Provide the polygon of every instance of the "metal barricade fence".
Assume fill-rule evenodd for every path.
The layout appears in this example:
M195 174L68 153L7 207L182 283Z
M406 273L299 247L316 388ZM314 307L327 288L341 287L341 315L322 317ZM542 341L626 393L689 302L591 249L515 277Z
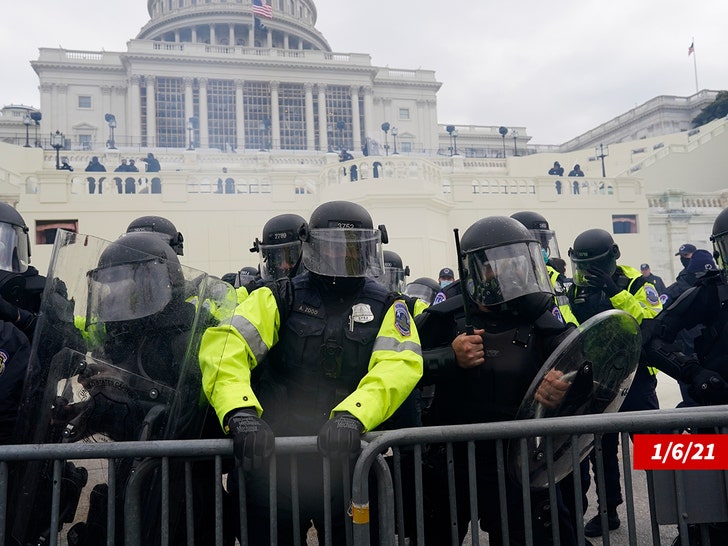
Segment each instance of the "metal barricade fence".
M330 461L322 460L323 520L316 525L322 545L341 544L333 538L332 525L346 508L345 541L347 545L435 544L425 533L423 454L434 443L446 448L447 499L450 513L436 514L440 518L455 518L454 499L463 493L455 485L453 449L463 449L467 454L468 488L470 492L470 543L487 544L477 524L475 442L493 439L497 445L497 490L500 497L505 492L507 445L509 441L524 442L535 435L544 438L547 475L553 479L553 437L586 434L594 435L597 457L597 487L603 497L605 487L599 447L602 434L615 432L621 435L622 463L628 529L615 544L662 544L660 524L680 528L680 546L689 546L687 524L706 521L695 517L705 503L718 504L726 514L728 472L721 471L711 478L720 498L716 499L704 488L691 497L689 473L663 471L646 473L646 491L635 491L628 435L643 432L679 432L691 427L724 432L728 425L728 407L708 407L441 427L396 430L368 434L362 451L351 470L344 465L342 476L354 476L332 484ZM212 505L206 509L214 521L202 521L214 545L230 544L223 514L224 474L231 469L232 444L231 440L208 440L59 444L4 446L0 458L0 544L17 544L11 540L12 521L8 517L9 483L13 465L36 461L52 461L50 520L50 529L60 529L64 462L103 459L109 462L105 481L108 486L105 535L108 546L122 542L128 546L148 544L149 529L144 528L143 501L154 483L161 484L154 544L195 544L196 509L194 463L207 460L214 468ZM307 544L296 531L292 537L278 535L280 511L290 509L278 498L277 469L290 458L290 496L291 528L297 530L305 514L300 513L298 459L316 454L316 437L277 438L275 456L269 471L269 516L263 524L271 528L270 544ZM256 544L248 541L248 514L245 498L246 481L240 476L236 483L241 515L235 534L240 545ZM125 484L123 506L116 506L119 481L113 462L122 459L141 461ZM542 539L531 534L531 511L523 509L525 543L531 545ZM635 494L649 503L649 523L636 517ZM330 503L333 487L343 486L343 506L333 515ZM555 546L561 544L555 511L551 511L548 526ZM46 545L66 544L67 525L60 532L48 534ZM582 508L579 472L574 473L574 504L578 513ZM508 510L500 515L505 544L508 540ZM705 546L710 544L706 524L696 526ZM528 477L529 461L522 449L521 476ZM556 489L552 484L547 490L550 506L556 506ZM578 455L574 447L568 455L573 469L578 467ZM531 494L528 486L521 486L525 509ZM457 523L451 529L451 544L458 544ZM586 544L580 524L577 528L578 545ZM609 546L611 536L607 533L600 540ZM370 490L376 489L376 502L371 502ZM601 521L606 526L606 510Z

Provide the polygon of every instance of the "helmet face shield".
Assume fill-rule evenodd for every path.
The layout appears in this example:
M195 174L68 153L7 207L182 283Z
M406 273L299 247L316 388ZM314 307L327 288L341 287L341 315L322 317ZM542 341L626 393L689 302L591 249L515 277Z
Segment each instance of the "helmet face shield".
M326 228L322 229L311 229L308 239L303 245L303 264L309 271L323 276L338 277L381 277L384 271L381 243L381 232L377 229L357 229Z
M289 277L299 262L302 250L300 241L294 241L294 242L275 245L260 245L260 274L262 279L267 280L276 280Z
M146 261L122 264L92 270L87 274L88 282L88 309L87 324L135 320L155 314L163 310L172 299L172 284L166 263L156 259Z
M405 271L403 268L389 267L385 267L383 276L377 279L380 283L391 291L401 293L405 287Z
M553 257L561 258L555 233L553 230L535 229L531 229L530 232L536 238L540 244L542 249L542 254L544 257L544 262Z
M616 268L616 257L611 249L601 254L588 258L577 258L575 251L569 251L573 269L573 279L575 285L585 287L590 285L586 278L589 273L589 268L597 268L611 275L615 274Z
M534 242L517 242L511 244L484 249L480 249L470 252L466 256L469 277L466 284L466 289L471 298L480 305L489 306L501 304L531 293L553 293L539 244Z
M728 233L724 233L717 236L712 237L714 250L717 252L717 264L720 269L723 279L728 279Z
M425 302L429 305L431 305L437 293L434 289L423 284L412 282L407 285L403 292L405 295L419 299Z
M0 270L10 271L17 273L21 273L27 270L29 262L29 253L28 236L26 231L23 227L2 222L0 225Z

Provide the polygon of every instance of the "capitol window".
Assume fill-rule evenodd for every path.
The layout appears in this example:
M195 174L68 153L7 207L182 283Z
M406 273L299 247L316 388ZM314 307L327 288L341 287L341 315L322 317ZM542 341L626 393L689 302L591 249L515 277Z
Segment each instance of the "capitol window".
M618 234L638 233L637 215L627 214L622 214L620 215L612 215L613 233Z
M78 108L83 109L88 109L92 108L92 101L91 96L83 95L79 95L78 98Z
M410 118L410 109L408 108L399 108L399 119L402 120L409 120Z

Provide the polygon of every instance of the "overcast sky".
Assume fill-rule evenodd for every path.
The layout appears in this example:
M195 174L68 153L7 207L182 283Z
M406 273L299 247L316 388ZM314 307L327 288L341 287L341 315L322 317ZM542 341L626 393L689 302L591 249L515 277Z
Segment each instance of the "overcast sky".
M725 60L728 53L728 2L671 0L554 1L532 0L494 2L490 0L317 0L318 27L335 52L370 53L373 65L393 68L434 70L442 86L438 94L438 122L459 124L525 126L534 144L555 144L570 139L660 94L688 96L696 91L693 57L687 51L694 36L699 89L728 89L728 68ZM0 20L0 105L19 104L39 106L38 80L29 63L38 56L38 47L91 50L126 51L126 44L148 20L147 0L4 0Z

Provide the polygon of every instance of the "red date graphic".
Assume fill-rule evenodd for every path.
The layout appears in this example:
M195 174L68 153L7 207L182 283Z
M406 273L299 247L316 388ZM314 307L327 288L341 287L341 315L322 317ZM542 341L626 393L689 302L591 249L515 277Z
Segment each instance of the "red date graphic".
M633 467L637 470L720 470L728 469L728 435L714 434L638 434L633 437L634 445L633 454L634 462Z

